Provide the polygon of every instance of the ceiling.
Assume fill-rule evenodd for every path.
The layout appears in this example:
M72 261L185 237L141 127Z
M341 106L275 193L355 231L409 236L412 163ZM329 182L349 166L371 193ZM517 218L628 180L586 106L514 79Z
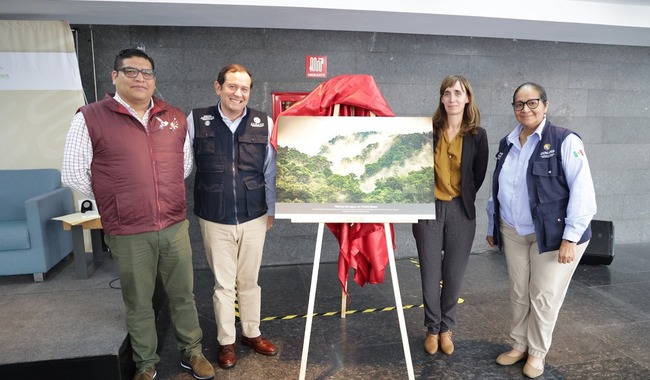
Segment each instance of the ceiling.
M233 1L199 0L187 1L149 0L0 0L0 19L65 20L71 24L112 25L135 25L231 27L354 31L465 36L639 46L650 47L650 0L548 0L540 1L476 0L454 1L427 0L371 1L331 0L323 3L311 0Z

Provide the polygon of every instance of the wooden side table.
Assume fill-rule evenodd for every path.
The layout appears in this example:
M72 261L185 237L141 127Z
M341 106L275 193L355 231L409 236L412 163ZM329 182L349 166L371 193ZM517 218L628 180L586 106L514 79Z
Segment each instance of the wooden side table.
M72 230L74 261L76 276L81 279L87 279L95 272L96 268L100 265L103 251L101 235L102 224L100 216L96 214L91 215L80 213L75 213L58 217L53 219L62 221L64 230ZM90 261L87 260L85 247L84 230L90 230L92 251Z

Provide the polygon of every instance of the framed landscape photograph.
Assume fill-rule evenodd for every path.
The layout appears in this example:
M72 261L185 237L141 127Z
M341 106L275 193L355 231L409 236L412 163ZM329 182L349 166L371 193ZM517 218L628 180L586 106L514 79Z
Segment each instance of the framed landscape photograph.
M435 219L435 208L433 166L433 137L430 117L340 117L318 116L283 116L278 120L277 185L276 218L305 222L370 222L374 223L395 222L411 223L421 219Z

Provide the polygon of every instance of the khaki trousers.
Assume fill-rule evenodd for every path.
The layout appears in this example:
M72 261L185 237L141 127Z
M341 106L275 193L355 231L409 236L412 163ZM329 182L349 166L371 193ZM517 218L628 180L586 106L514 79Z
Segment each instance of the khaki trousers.
M536 236L532 234L524 236L519 235L513 227L501 222L501 232L508 270L511 288L510 293L513 320L510 335L515 342L512 348L544 359L551 346L553 331L572 276L589 242L589 241L576 246L576 257L574 261L568 264L558 264L558 250L539 254Z
M238 301L242 332L245 337L254 338L261 335L260 330L261 289L258 284L258 277L262 259L266 231L267 215L236 226L216 223L199 218L199 222L206 252L207 260L214 275L215 281L213 296L213 305L217 329L217 339L220 345L234 344L236 338L235 315L235 300Z

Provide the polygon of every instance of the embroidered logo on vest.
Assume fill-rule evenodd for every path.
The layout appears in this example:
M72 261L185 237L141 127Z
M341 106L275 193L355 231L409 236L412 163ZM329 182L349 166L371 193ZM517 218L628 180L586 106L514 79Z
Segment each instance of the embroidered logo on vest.
M251 124L252 127L263 127L265 126L265 122L264 124L259 117L255 117L254 116L253 121Z
M548 158L552 157L556 155L556 151L555 149L551 149L551 145L552 144L548 143L543 146L544 151L541 151L540 154L540 158Z
M159 128L161 130L168 126L171 131L175 131L179 126L177 119L174 116L171 122L163 120L158 117L156 117L160 125Z
M204 115L199 119L203 121L205 126L209 126L211 124L211 120L214 120L214 116L210 115Z

